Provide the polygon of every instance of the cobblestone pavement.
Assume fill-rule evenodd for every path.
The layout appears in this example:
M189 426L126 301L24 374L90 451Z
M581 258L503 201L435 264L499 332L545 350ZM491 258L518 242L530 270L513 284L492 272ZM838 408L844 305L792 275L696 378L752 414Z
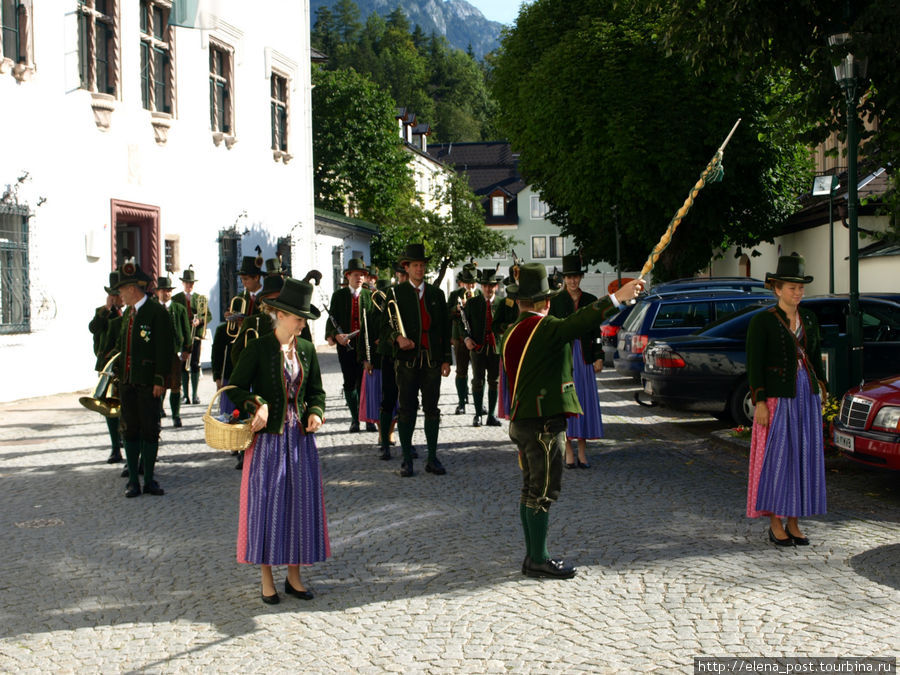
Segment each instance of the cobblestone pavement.
M829 515L805 522L812 546L780 550L765 541L766 523L745 519L746 454L713 434L724 426L700 415L679 415L634 404L634 385L611 374L600 375L606 439L589 443L591 469L566 471L561 499L551 512L550 551L578 564L578 576L570 581L534 580L519 573L524 550L518 515L519 469L505 427L472 429L470 415L454 416L453 378L444 381L440 455L449 473L441 477L424 473L421 460L412 479L396 476L399 461L378 461L373 434L349 434L334 351L321 350L330 414L319 437L333 558L303 571L316 596L310 603L285 596L277 607L261 604L258 569L234 562L239 477L230 454L209 449L202 440L202 406L187 406L180 431L164 418L158 477L166 496L125 499L121 465L108 466L106 428L100 416L79 408L76 395L61 395L0 405L0 517L6 554L0 558L0 670L22 672L362 672L445 673L692 672L694 656L895 656L900 650L900 507L896 477L829 464ZM207 402L214 388L207 374L200 393ZM420 427L413 442L425 447Z

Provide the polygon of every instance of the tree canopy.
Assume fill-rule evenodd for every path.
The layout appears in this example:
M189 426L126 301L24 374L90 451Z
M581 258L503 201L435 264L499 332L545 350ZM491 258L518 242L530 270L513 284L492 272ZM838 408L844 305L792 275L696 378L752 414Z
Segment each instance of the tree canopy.
M698 75L684 59L665 52L658 40L662 26L659 18L609 0L585 3L580 0L537 0L521 9L516 25L505 33L500 51L492 58L491 89L500 106L500 126L520 156L521 172L551 207L549 217L581 249L585 259L615 262L615 228L611 207L616 206L622 242L622 268L638 270L737 118L744 119L725 153L725 180L705 187L653 272L657 279L692 274L707 264L713 249L733 244L751 245L771 236L794 207L796 196L808 187L810 164L805 146L785 139L770 115L770 98L784 83L774 76L764 82L740 80L731 69L713 65Z

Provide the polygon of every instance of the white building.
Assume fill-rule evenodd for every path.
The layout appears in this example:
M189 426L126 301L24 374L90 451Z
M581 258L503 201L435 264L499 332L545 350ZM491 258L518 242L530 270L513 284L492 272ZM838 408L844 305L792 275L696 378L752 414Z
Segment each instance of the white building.
M192 264L198 280L195 290L208 295L215 323L238 285L236 271L242 255L255 255L257 245L266 259L281 253L296 277L331 266L331 248L315 245L311 148L309 10L308 0L217 1L215 17L205 17L202 28L174 27L196 1L174 6L170 0L54 0L3 0L2 11L3 38L0 59L0 368L3 373L0 401L88 388L96 382L88 324L96 307L103 304L108 275L130 252L153 277L170 270L177 286L181 270ZM330 277L324 275L322 295L330 296Z

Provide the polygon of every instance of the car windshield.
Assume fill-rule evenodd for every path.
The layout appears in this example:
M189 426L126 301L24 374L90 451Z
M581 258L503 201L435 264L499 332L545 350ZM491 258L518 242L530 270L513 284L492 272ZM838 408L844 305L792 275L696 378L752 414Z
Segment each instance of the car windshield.
M649 301L639 301L634 307L623 324L622 329L623 332L634 332L640 329L641 325L643 324L644 318L651 304Z
M768 306L772 303L757 303L744 307L735 312L726 315L713 322L695 333L711 337L739 337L746 334L750 320L754 314L764 307Z

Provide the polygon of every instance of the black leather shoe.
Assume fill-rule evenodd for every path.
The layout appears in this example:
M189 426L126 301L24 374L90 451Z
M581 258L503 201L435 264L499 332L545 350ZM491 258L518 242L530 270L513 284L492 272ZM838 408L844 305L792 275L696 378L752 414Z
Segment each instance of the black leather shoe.
M568 579L575 576L576 572L574 567L565 563L564 561L549 558L539 564L529 560L525 567L525 574L530 577L541 578L549 578Z
M141 490L139 484L135 483L129 483L125 492L125 498L133 498L141 495Z
M198 396L194 396L193 399L193 404L197 405L200 404L200 400Z
M498 427L502 426L501 422L493 415L487 415L486 425L489 426Z
M414 474L412 463L407 464L406 462L402 462L399 473L400 477L412 477Z
M386 447L383 447L381 453L378 457L382 460L390 460L391 458L390 448L388 446L384 446Z
M783 547L794 546L794 541L790 534L784 539L779 539L775 537L774 533L770 527L768 531L768 536L770 541L778 546Z
M577 465L574 462L570 463L567 462L565 465L566 467L566 469L575 469Z
M580 469L586 469L590 468L590 464L586 462L583 462L579 460L577 460L577 467Z
M378 430L377 426L373 423L369 422L367 422L365 426L365 431L368 432L377 432Z
M435 474L436 475L446 475L446 470L441 463L436 457L435 459L427 462L425 468L426 472Z
M280 597L277 592L272 595L268 596L261 593L261 598L264 603L272 605L279 604L280 600Z
M349 432L354 433L359 432L360 430L360 426L358 421L353 421L350 426L349 428Z
M161 496L165 494L164 491L155 480L144 485L143 490L144 494L150 494L156 496Z
M182 400L182 403L188 405L192 404L191 403L191 399L188 397L190 396L185 395Z
M530 563L530 556L526 555L523 561L521 571L524 576L527 573L527 569Z
M179 416L173 416L173 427L178 428L179 428L183 427L183 423L181 417Z
M128 478L129 476L129 471L127 467L125 468L124 468L120 474L120 477Z
M805 546L809 545L809 539L805 537L800 537L793 535L786 526L785 531L788 536L792 541L795 546Z
M111 453L107 459L106 462L110 464L119 463L123 461L120 449L116 448L111 451Z
M310 600L314 598L314 594L308 590L298 590L292 587L288 579L285 579L285 593L304 600Z
M472 427L481 427L482 425L481 416L480 414L476 414L473 419Z
M456 415L460 415L465 414L465 405L463 404L459 404L456 408L454 414Z

